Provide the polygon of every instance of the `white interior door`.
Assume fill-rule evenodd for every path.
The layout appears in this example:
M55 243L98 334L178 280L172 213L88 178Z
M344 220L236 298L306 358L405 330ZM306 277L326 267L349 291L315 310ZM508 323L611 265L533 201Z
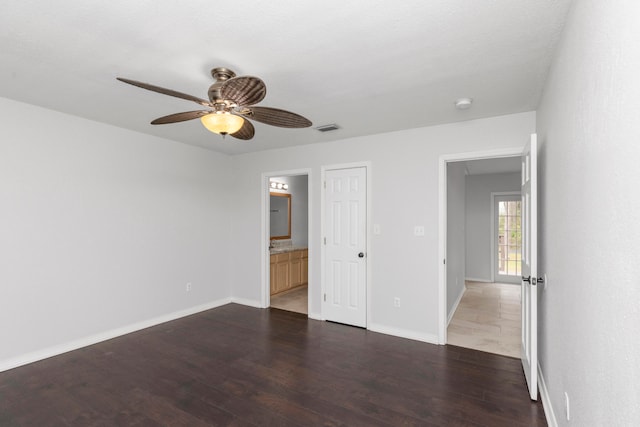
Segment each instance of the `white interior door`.
M530 141L525 147L522 154L522 184L521 188L522 204L522 218L523 238L521 265L522 276L521 289L522 331L521 356L523 368L532 401L537 399L538 392L537 383L537 268L537 135L532 133Z
M327 170L325 175L324 212L324 221L325 241L323 315L324 319L366 328L366 205L366 187L367 183L366 168L358 167L356 168Z

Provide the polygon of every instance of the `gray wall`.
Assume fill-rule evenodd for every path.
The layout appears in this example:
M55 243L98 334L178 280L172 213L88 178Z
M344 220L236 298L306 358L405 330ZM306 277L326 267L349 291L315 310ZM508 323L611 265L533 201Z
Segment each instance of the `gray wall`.
M492 263L491 254L493 250L491 236L491 225L493 221L491 214L492 192L520 191L520 173L502 173L497 174L467 175L466 180L466 275L467 280L492 281Z
M454 306L458 303L464 291L465 265L465 176L466 168L464 162L453 162L448 164L447 169L447 263L447 312L449 320L453 313Z
M539 351L541 368L559 426L640 426L640 267L638 247L640 240L640 193L637 188L640 181L640 102L640 27L637 22L640 11L637 1L620 1L580 0L573 3L545 88L538 115L540 193L540 274L548 274L548 283L539 288ZM572 420L566 422L564 392L569 394Z
M234 171L233 253L243 254L233 259L234 298L261 306L262 257L261 226L263 222L261 204L261 177L270 171L309 169L311 207L310 211L309 282L310 316L320 317L321 285L321 167L366 161L370 162L371 224L380 224L381 234L375 235L369 229L370 243L368 261L371 268L371 281L368 285L368 305L369 327L373 330L438 343L439 316L447 314L439 312L439 275L442 262L439 253L439 159L444 154L522 146L535 128L535 113L518 114L353 138L333 142L251 153L231 157ZM417 224L425 227L425 236L414 236L414 228ZM394 296L402 299L401 308L394 307Z
M3 118L0 130L0 318L0 370L146 326L226 301L231 293L230 268L231 209L229 181L231 161L228 156L203 149L0 98L0 114ZM192 284L190 292L185 291L187 282ZM38 125L34 127L33 117L38 117Z

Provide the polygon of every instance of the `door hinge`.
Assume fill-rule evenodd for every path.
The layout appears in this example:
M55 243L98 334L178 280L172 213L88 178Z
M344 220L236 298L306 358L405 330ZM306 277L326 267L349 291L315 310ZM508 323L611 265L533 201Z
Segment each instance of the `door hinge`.
M326 302L326 292L324 295L324 302Z
M328 244L327 243L327 240L325 236L324 239L323 237L324 245Z
M443 264L447 265L446 264L446 259L443 259Z
M326 190L326 181L325 182L324 180L323 185Z

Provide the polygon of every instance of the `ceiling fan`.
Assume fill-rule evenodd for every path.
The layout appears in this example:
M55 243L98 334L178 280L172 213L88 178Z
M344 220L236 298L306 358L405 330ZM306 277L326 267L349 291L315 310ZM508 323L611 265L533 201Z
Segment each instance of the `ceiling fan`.
M236 77L235 73L230 69L219 67L211 70L211 75L216 81L209 87L207 100L165 88L117 76L117 80L148 90L195 102L207 109L177 113L161 117L151 121L152 125L175 123L199 118L204 126L209 130L224 136L228 134L238 139L247 140L252 139L255 133L254 127L248 119L274 126L289 128L302 128L311 126L312 122L302 116L292 112L275 108L256 106L266 95L266 86L260 78L249 76Z

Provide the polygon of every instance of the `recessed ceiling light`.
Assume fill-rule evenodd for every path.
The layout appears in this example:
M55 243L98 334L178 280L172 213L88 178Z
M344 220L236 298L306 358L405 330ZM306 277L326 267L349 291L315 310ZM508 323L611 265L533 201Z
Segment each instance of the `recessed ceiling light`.
M460 98L455 101L455 107L460 110L465 110L470 108L472 104L473 100L472 98Z

